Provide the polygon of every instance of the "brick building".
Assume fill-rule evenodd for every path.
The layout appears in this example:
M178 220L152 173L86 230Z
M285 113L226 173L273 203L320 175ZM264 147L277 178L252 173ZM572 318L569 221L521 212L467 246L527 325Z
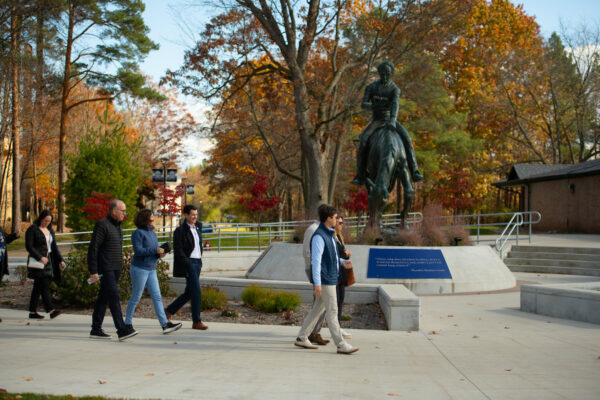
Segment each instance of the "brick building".
M493 183L496 188L519 192L519 211L539 211L542 216L540 223L532 227L538 232L589 233L600 234L600 159L577 164L545 165L515 164L511 169L506 179Z

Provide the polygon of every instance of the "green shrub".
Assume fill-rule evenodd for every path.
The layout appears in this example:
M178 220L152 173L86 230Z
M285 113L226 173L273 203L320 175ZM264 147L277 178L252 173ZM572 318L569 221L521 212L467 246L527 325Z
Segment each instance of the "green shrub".
M88 284L89 273L87 265L87 249L80 249L70 253L66 259L67 268L61 273L62 279L60 285L52 284L52 287L56 294L61 298L64 305L88 308L93 306L97 298L100 285L100 283ZM131 295L131 277L129 272L131 261L133 257L133 248L125 248L123 251L123 268L118 282L120 297L121 301L127 301ZM175 293L168 284L168 273L169 265L162 259L158 261L157 270L157 274L162 296L168 296Z
M239 316L237 312L235 310L229 309L224 309L221 314L221 316L233 318L237 318Z
M298 306L302 303L300 296L294 292L275 291L271 288L267 289L254 285L249 285L242 293L242 299L245 305L260 311L271 313L292 310L296 310Z
M201 310L217 309L221 309L227 305L227 298L225 293L221 292L218 288L212 287L202 288L201 295Z

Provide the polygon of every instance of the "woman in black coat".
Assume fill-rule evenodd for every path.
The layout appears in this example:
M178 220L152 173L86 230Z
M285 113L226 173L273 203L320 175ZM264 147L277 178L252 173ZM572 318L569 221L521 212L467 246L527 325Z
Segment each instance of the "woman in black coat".
M4 275L8 275L9 273L8 267L7 250L7 245L19 237L19 235L14 233L7 235L6 236L4 232L0 226L0 281L2 280ZM0 317L0 323L2 320Z
M49 286L54 274L56 280L60 279L60 270L59 265L64 269L66 265L56 244L54 231L51 226L52 220L52 214L47 210L43 210L37 220L27 229L25 241L26 249L29 253L28 264L29 266L34 260L43 263L45 268L41 269L28 268L28 277L35 280L31 296L29 308L30 313L28 318L35 319L41 319L45 317L37 313L37 308L40 295L42 296L45 308L52 319L61 314L61 311L55 309L53 304Z

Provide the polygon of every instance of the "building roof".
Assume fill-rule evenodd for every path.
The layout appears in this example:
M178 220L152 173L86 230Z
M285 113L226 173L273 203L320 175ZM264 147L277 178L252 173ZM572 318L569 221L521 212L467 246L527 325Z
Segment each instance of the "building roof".
M532 182L553 180L600 174L600 159L597 159L576 164L514 164L508 174L506 179L492 183L493 186L500 187L520 186L524 184Z

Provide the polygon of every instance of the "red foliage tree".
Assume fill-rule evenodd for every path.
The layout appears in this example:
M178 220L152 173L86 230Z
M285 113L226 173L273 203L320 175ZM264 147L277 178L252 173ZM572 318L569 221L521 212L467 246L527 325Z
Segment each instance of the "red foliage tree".
M108 213L109 206L110 202L113 198L112 194L106 193L98 193L93 191L91 196L85 199L86 206L82 207L82 211L87 214L85 217L87 219L95 222L105 217Z
M279 204L283 200L277 196L267 196L268 189L273 186L269 181L268 177L264 175L255 173L253 176L254 182L246 191L251 196L239 199L239 204L245 206L246 210L250 212L258 215L258 219L260 223L262 215L266 212L271 210Z
M357 215L361 215L368 210L368 194L364 188L360 188L357 192L351 192L350 194L351 200L346 202L342 203L342 207L348 210Z
M172 216L178 214L182 211L181 205L176 201L184 194L184 190L179 186L174 190L161 186L159 188L159 208L157 211L163 215Z

